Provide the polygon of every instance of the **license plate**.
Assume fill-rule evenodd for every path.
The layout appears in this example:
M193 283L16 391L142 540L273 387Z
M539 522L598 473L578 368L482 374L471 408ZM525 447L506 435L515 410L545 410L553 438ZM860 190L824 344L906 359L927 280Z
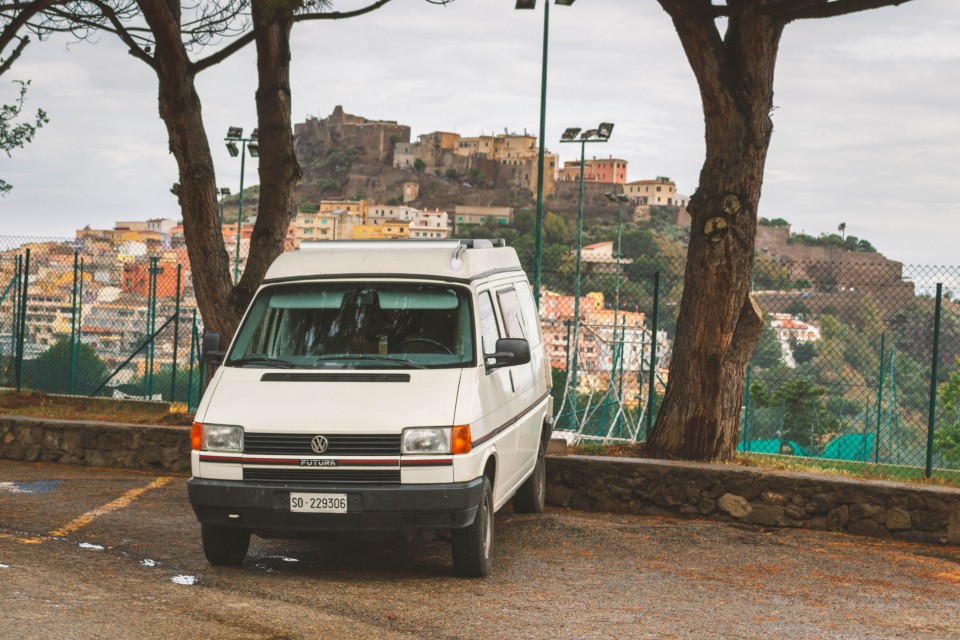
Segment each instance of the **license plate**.
M347 513L347 494L342 494L290 493L290 512L321 513Z

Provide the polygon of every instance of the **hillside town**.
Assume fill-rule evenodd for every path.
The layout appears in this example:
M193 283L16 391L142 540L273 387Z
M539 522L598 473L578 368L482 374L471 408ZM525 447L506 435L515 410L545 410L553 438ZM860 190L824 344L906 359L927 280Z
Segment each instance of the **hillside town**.
M530 196L536 186L537 139L529 134L503 133L468 137L446 131L423 134L411 143L409 126L348 115L338 106L329 117L296 124L295 139L305 172L286 233L285 250L295 250L307 243L337 240L440 240L467 235L474 229L508 228L515 222L515 207L496 203L498 190L520 190ZM30 249L29 306L24 357L37 357L64 338L91 347L114 373L109 384L119 384L181 361L173 330L157 331L157 324L177 315L196 330L196 302L182 224L171 219L119 220L110 229L78 228L74 240L15 243L0 254L0 317L11 321L0 327L0 356L12 354L17 283L22 280L23 252ZM625 407L640 404L653 355L653 329L647 315L609 292L588 291L577 301L570 290L542 291L540 311L553 368L567 371L575 354L579 370L578 385L584 391L604 390L615 378ZM865 269L882 268L884 292L897 291L904 302L913 298L913 286L902 280L902 266L875 253L855 253L791 244L789 227L759 226L758 252L786 266L790 280L807 280L813 289L857 297L864 291L859 274ZM664 176L629 181L627 161L610 157L563 162L554 153L546 152L545 191L550 197L579 182L581 171L589 193L625 195L627 222L649 221L652 206L672 211L671 223L688 227L687 201L673 181ZM792 349L820 340L820 328L787 309L792 293L772 290L755 292L762 306L774 314L769 320L787 367L796 367ZM235 274L243 272L256 219L255 208L220 211L224 244ZM348 192L366 184L370 197L324 197L310 171L345 149L351 150L339 191ZM625 275L632 256L618 255L612 239L582 247L584 275ZM670 334L662 329L656 331L656 388L662 391L669 374ZM149 357L129 358L148 335L155 333ZM571 348L570 327L576 308L580 308L576 350ZM480 205L476 193L491 194ZM465 201L438 206L450 198Z

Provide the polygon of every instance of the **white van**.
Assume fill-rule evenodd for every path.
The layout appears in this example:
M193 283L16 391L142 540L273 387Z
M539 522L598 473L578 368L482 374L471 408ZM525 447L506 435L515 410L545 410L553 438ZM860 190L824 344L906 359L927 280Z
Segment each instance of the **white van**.
M551 432L550 368L530 287L514 250L487 240L318 242L276 258L227 352L221 352L219 334L204 334L203 361L219 366L200 403L192 433L192 475L188 485L190 501L201 524L203 548L208 561L216 565L239 565L247 554L251 532L263 537L294 538L335 531L451 529L454 568L462 576L485 576L491 571L494 513L512 499L515 512L540 513L544 507L544 454Z

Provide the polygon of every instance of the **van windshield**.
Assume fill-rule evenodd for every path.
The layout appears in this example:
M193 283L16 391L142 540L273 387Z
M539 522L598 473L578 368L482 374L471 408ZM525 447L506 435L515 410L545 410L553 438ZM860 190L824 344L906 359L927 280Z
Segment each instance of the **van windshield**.
M304 368L438 368L472 365L475 359L469 290L465 288L440 284L357 282L284 283L263 289L255 299L226 362L226 366Z

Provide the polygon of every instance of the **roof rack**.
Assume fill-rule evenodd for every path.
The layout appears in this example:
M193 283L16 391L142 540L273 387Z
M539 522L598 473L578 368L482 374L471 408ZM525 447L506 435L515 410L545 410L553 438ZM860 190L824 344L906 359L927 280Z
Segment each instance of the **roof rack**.
M469 249L490 248L497 248L506 247L505 239L501 238L495 239L459 239L460 244Z

